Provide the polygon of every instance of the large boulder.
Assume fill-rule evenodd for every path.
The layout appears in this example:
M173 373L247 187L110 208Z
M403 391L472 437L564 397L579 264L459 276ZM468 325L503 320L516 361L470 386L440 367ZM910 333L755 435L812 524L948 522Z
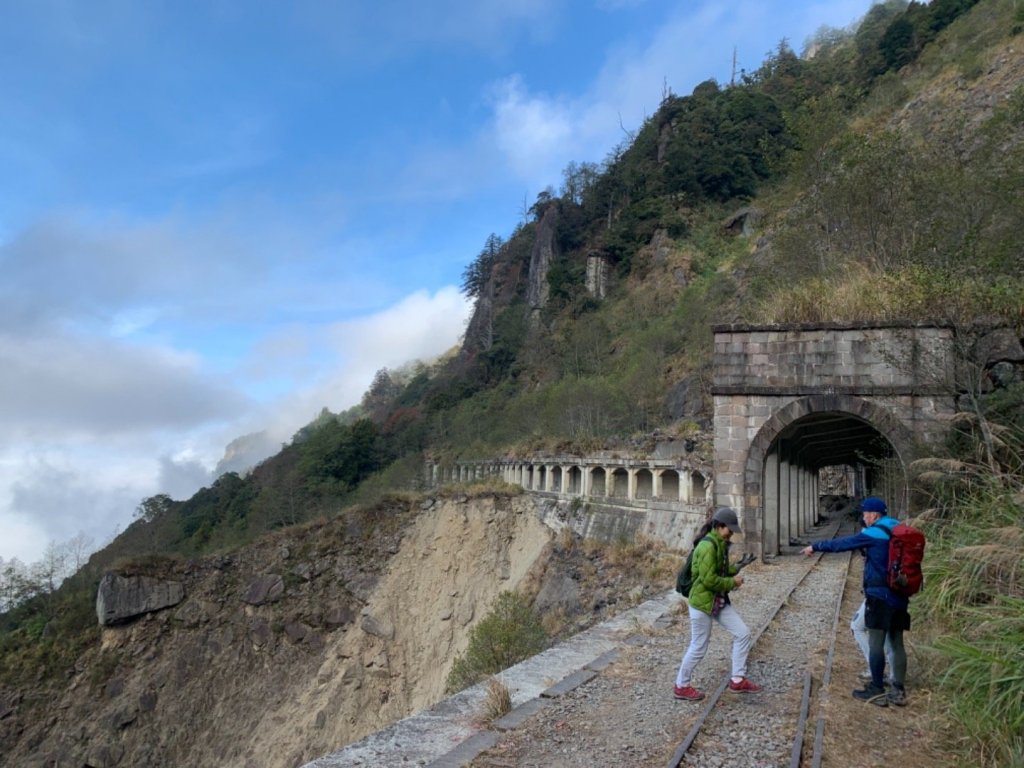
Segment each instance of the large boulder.
M267 574L258 577L251 582L242 598L244 602L256 606L278 601L283 595L285 587L283 577L278 574Z
M97 593L96 610L100 625L109 625L121 623L143 614L176 605L184 599L184 589L181 583L174 581L167 581L145 576L123 576L109 571L101 579Z

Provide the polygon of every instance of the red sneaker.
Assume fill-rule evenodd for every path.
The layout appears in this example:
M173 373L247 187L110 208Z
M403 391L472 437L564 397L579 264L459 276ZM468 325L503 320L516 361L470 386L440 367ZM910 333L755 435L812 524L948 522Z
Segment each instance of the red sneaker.
M684 687L674 686L674 697L679 700L694 701L698 701L704 698L705 693L691 686L688 685Z
M761 691L763 687L743 677L739 682L733 682L731 679L728 686L728 690L738 693L756 693Z

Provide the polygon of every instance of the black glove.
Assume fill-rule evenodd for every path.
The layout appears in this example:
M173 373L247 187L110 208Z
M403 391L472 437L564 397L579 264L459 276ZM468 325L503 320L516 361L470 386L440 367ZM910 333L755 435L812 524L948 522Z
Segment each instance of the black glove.
M738 571L750 564L756 560L756 556L752 553L746 553L735 565Z

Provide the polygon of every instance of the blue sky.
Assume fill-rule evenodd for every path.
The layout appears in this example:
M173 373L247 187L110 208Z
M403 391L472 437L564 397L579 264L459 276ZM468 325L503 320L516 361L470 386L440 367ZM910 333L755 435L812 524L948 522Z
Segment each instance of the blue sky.
M38 560L47 543L82 534L100 545L127 524L141 498L163 492L182 499L208 483L232 438L266 429L268 452L326 407L338 412L357 402L378 368L436 356L458 342L470 309L458 290L462 272L492 232L506 237L540 190L560 184L561 170L571 161L599 162L655 109L666 85L680 95L709 77L728 82L735 48L739 67L754 70L783 37L798 51L820 26L845 27L868 11L870 0L737 2L637 0L393 0L318 2L0 0L0 372L0 559Z

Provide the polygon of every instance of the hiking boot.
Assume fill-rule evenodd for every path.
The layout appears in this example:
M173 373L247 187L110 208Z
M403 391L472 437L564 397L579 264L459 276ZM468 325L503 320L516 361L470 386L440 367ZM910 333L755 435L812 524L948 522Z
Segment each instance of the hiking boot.
M889 703L895 706L901 707L906 706L907 702L905 687L897 684L894 684L889 687L887 694L887 698Z
M886 689L877 687L868 682L862 689L853 690L852 694L854 698L874 704L877 706L884 707L888 706L888 701Z
M728 691L739 693L756 693L762 691L762 686L755 683L744 677L738 682L730 681L728 687Z
M678 700L694 701L698 701L704 698L705 693L689 685L682 687L678 686L674 686L674 698Z

